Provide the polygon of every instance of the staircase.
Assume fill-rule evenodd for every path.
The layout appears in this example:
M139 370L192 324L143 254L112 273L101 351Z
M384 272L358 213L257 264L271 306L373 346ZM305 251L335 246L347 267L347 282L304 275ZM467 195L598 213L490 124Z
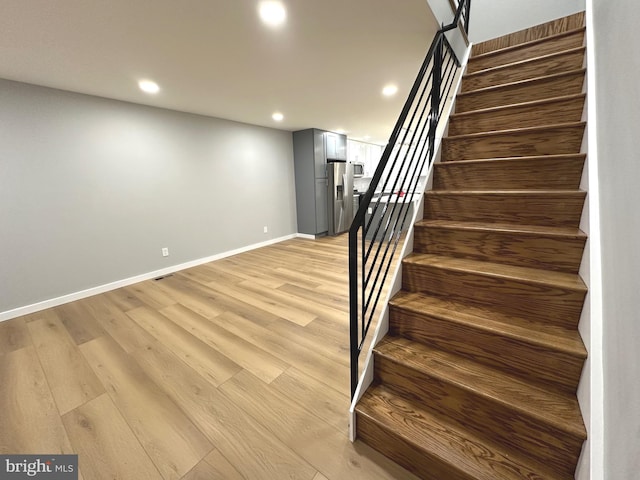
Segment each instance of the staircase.
M356 406L356 436L422 478L440 480L572 479L586 434L575 394L586 355L577 327L587 289L578 274L586 236L578 229L586 193L579 189L585 156L579 153L586 124L581 121L584 104L584 15L578 14L474 46L442 149L441 163L435 164L433 189L425 194L424 218L415 225L414 252L403 261L401 290L390 302L390 332L374 349L374 381Z

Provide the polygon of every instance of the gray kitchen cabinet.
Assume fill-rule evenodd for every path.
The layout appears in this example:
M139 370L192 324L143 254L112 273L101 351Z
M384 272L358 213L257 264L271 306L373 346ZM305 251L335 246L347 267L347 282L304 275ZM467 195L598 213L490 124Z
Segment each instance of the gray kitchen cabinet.
M327 178L327 168L325 150L325 146L324 131L311 128L313 145L313 163L315 172L314 174L314 178Z
M320 178L315 181L316 186L315 190L316 200L315 204L316 212L316 230L319 232L328 232L328 198L327 200L328 192L327 178Z
M307 129L293 133L294 159L298 232L311 235L320 235L328 233L327 190L327 137L330 137L329 144L334 156L342 155L346 160L346 136L317 129Z
M345 135L342 135L331 132L324 132L324 142L326 158L334 160L347 160L347 140Z

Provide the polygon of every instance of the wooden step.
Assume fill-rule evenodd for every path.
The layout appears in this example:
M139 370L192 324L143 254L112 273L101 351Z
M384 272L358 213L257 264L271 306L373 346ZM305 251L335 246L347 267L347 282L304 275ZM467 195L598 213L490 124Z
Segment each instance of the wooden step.
M416 404L455 421L480 437L492 441L528 456L535 464L551 466L553 470L572 474L586 436L577 401L574 395L544 390L516 377L480 364L472 359L439 350L405 338L386 336L375 348L375 368L374 379L401 394Z
M423 220L416 223L414 232L414 252L425 253L501 263L532 268L542 268L570 273L578 273L587 236L577 228L528 226L524 225L497 224L474 222L461 222L442 220Z
M585 11L574 14L521 30L479 43L475 43L472 48L472 55L476 56L493 51L510 47L535 40L543 39L547 37L574 30L585 26Z
M585 59L585 47L579 47L570 50L554 53L531 59L523 60L483 70L463 76L461 91L469 91L543 76L577 70L584 67Z
M477 133L539 126L544 125L581 122L586 94L577 94L568 96L478 110L451 115L447 135L456 136Z
M582 122L576 123L523 128L490 132L486 132L443 138L441 162L507 157L566 154L578 154L581 149L586 123Z
M526 479L569 480L573 477L532 467L515 451L505 449L481 439L468 430L452 421L414 404L383 385L375 385L369 388L356 407L356 429L358 438L414 473L427 480L503 480Z
M451 190L470 189L474 190L543 189L577 190L580 185L586 154L570 154L568 155L549 155L530 157L519 157L442 162L434 164L434 190Z
M495 191L443 191L434 190L425 192L424 213L424 219L500 223L510 223L516 225L530 225L568 227L578 228L581 216L586 193L579 191L549 190L529 190L517 191L513 190Z
M520 61L539 57L567 50L584 46L585 38L585 28L581 27L570 31L493 51L469 58L466 73L469 74L486 69Z
M390 302L390 335L407 338L441 350L452 352L480 363L520 377L526 381L553 385L561 391L576 392L586 354L586 351L577 331L547 325L504 315L489 307L479 308L463 303L413 292L400 291Z
M470 303L475 306L483 307L492 306L496 311L528 319L575 329L579 320L586 292L586 287L578 275L562 272L558 272L429 254L412 253L402 261L402 284L404 290Z
M585 68L570 72L562 73L490 87L472 91L459 93L456 97L455 112L460 113L528 102L578 94L582 93L585 74Z

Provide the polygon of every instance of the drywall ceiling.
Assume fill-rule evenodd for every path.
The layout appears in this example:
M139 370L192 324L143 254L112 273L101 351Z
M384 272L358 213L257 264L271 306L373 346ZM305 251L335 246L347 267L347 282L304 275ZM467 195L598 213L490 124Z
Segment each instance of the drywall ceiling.
M287 22L279 29L268 28L259 20L257 0L1 0L0 5L0 77L8 79L99 96L293 131L313 127L330 130L345 129L350 137L385 143L437 27L426 0L282 0L287 9ZM145 77L160 84L161 92L151 97L138 89L137 81ZM400 91L392 98L382 97L381 90L388 83L396 83ZM282 112L285 118L280 124L270 117L276 111Z

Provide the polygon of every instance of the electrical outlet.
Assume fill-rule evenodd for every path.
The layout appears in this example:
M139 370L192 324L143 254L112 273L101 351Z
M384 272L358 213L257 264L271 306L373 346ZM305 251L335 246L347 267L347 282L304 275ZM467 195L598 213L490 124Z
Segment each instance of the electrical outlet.
M165 257L169 256L169 249L165 247L166 248L162 248L162 256Z
M268 227L266 226L263 227L263 232L266 233L268 233Z

